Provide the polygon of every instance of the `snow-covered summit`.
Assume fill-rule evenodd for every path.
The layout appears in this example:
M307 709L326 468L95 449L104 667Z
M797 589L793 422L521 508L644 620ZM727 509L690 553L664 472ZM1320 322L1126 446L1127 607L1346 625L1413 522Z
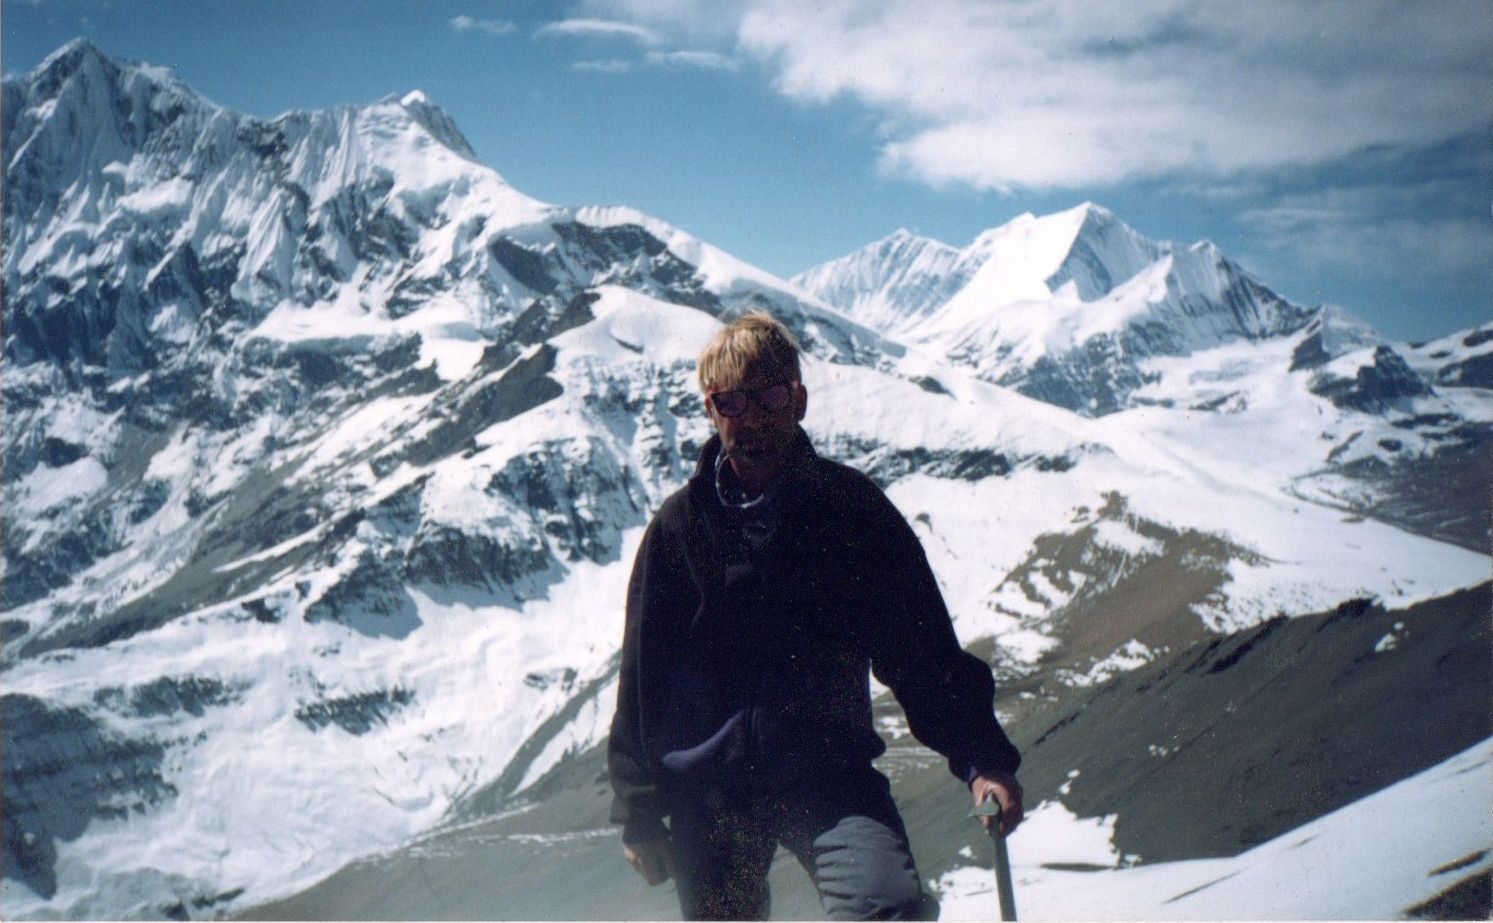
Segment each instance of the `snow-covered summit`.
M1041 217L1027 213L977 236L969 250L984 256L977 284L992 298L1010 302L1059 292L1071 284L1071 294L1082 301L1092 301L1109 293L1117 284L1131 278L1166 253L1169 248L1143 237L1102 206L1087 202L1065 211Z
M774 307L823 355L868 355L881 338L785 282L656 219L627 208L557 207L529 198L476 160L455 123L421 91L323 111L292 111L270 120L236 114L197 95L164 69L110 59L89 42L70 44L29 74L5 81L7 188L4 214L5 352L13 362L51 360L75 378L94 368L113 384L174 363L259 328L268 342L419 337L422 359L435 356L444 340L472 360L477 339L508 340L516 329L533 338L565 314L572 298L592 284L633 280L653 293L718 313L736 304Z
M469 143L452 118L442 109L433 103L422 90L413 90L398 99L399 104L435 138L466 158L475 162L476 156Z
M1314 312L1280 299L1205 240L1186 247L1146 238L1100 205L1087 203L1042 218L1028 213L982 233L962 251L901 233L794 277L801 286L869 324L943 354L988 379L1092 416L1121 409L1141 379L1136 361L1149 356L1186 354L1237 340L1254 340L1298 331Z

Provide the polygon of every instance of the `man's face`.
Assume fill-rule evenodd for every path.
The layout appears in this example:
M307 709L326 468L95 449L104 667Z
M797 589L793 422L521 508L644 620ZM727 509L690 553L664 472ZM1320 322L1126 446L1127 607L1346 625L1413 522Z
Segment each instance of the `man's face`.
M806 392L802 385L783 376L752 368L741 381L713 392L706 402L709 414L722 440L723 449L740 475L749 480L756 476L775 474L787 457L795 436L796 425L806 414ZM735 392L739 396L733 401L728 396L714 397L721 391ZM722 405L727 410L741 410L735 416L722 413Z

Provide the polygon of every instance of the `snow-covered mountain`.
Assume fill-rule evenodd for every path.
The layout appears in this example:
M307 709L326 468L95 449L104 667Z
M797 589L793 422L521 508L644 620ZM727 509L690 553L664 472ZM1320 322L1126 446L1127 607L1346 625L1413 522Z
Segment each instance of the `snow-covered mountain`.
M1239 340L1253 341L1297 331L1316 313L1277 297L1206 241L1186 247L1147 240L1099 205L1086 203L1068 211L1039 218L1028 214L985 232L963 251L900 231L853 254L809 270L793 279L807 290L869 324L939 352L983 378L1091 416L1117 411L1146 380L1140 364L1151 357L1184 355Z
M4 86L3 661L4 905L7 917L216 916L296 892L353 861L497 816L515 822L552 794L604 806L589 764L610 720L627 567L651 510L686 477L709 429L693 384L693 358L725 315L765 307L803 339L815 444L877 478L921 533L965 641L990 658L1013 691L999 704L1024 746L1046 747L1043 722L1113 678L1291 617L1372 599L1382 613L1465 610L1488 565L1484 458L1493 412L1483 330L1415 348L1388 345L1339 310L1310 311L1283 303L1211 250L1149 243L1097 206L995 229L964 253L907 237L808 293L656 219L628 209L537 203L477 162L452 121L418 92L364 106L255 119L212 104L161 68L113 59L80 40ZM1360 672L1376 677L1405 657L1462 657L1456 633L1415 629ZM1398 771L1423 770L1493 732L1476 721L1414 741ZM1033 795L1090 804L1052 759L1030 769ZM1126 381L1077 404L1038 387L1049 363L1056 381ZM1019 291L1002 325L979 324L977 291ZM1358 782L1306 798L1308 820L1367 790ZM1124 353L1079 367L1095 336ZM934 879L958 864L952 855L924 869Z
M1489 381L1489 335L1483 327L1419 345L1391 343L1340 305L1305 308L1277 296L1205 241L1186 246L1146 239L1101 206L1089 203L1040 219L1028 214L981 234L963 250L899 230L886 239L795 276L794 283L913 349L1024 394L1094 418L1154 404L1232 413L1276 391L1229 387L1249 375L1284 376L1341 411L1362 412L1325 424L1313 437L1331 445L1295 476L1301 489L1354 510L1371 509L1399 523L1483 550L1488 542L1487 504L1474 500L1489 477L1481 458L1493 439L1483 410ZM1294 419L1313 410L1301 404L1280 409Z

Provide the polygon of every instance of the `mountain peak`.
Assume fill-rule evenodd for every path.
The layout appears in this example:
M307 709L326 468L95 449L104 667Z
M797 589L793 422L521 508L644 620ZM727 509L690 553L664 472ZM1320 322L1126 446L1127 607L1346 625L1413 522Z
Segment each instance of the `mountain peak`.
M478 158L471 146L450 115L434 103L423 90L415 89L401 96L391 94L374 105L391 105L400 107L417 123L441 143L462 157L475 162Z
M1107 233L1118 233L1142 239L1146 239L1106 207L1090 201L1085 201L1079 205L1037 220L1072 226L1076 243L1083 237L1101 236Z
M1063 215L1080 217L1086 222L1090 221L1099 222L1117 222L1122 223L1113 212L1101 205L1089 200L1087 200L1057 215Z
M86 60L107 61L111 59L88 38L80 36L67 42L45 57L32 72L40 72L59 69L65 73L75 71Z
M909 242L925 241L929 239L922 236L923 235L916 234L904 227L898 227L878 243L883 244L903 244Z
M122 64L110 57L88 39L80 37L71 40L48 55L26 75L7 79L6 83L19 82L33 86L45 99L55 96L62 88L80 75L88 82L117 82Z
M61 105L91 107L107 99L128 99L141 104L159 93L169 94L178 101L194 106L200 105L215 109L220 108L187 85L169 68L111 56L87 38L79 37L68 42L51 53L26 75L5 79L8 86L22 87L32 102L67 97L71 102ZM132 113L121 111L118 118L128 119ZM6 125L12 125L11 113L6 113Z
M1171 251L1171 245L1154 241L1137 232L1107 209L1092 202L1087 202L1050 218L1054 221L1072 222L1072 238L1059 265L1045 281L1048 287L1055 291L1064 284L1073 283L1082 301L1091 301L1104 296Z
M898 252L919 251L930 248L938 250L952 250L956 249L933 238L912 232L905 228L899 227L887 236L863 248L863 252Z
M1086 201L1075 207L1040 217L1028 212L978 235L965 253L982 264L981 274L988 277L985 298L1016 300L1041 298L1071 283L1079 300L1087 302L1100 298L1172 250L1170 245L1150 240L1124 223L1105 207Z

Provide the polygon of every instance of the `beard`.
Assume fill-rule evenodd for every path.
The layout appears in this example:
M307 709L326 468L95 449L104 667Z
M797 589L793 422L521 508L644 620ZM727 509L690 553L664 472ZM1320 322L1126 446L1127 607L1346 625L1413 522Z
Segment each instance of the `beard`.
M771 462L786 455L789 440L784 434L776 432L740 433L726 449L727 456L750 464L761 465Z

